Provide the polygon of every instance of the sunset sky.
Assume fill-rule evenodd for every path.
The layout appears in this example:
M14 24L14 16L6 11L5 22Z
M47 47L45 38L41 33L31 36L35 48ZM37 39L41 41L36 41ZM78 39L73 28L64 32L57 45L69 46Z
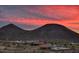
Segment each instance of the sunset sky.
M44 6L40 5L42 6L27 6L29 5L25 6L21 6L23 5L15 6L17 5L13 6L9 5L11 6L0 6L0 27L1 27L10 23L11 23L15 24L20 27L27 30L32 30L41 26L45 25L46 24L50 24L50 23L54 24L54 23L63 25L73 30L74 31L75 31L79 32L79 6L53 6L55 5L47 6L48 5Z

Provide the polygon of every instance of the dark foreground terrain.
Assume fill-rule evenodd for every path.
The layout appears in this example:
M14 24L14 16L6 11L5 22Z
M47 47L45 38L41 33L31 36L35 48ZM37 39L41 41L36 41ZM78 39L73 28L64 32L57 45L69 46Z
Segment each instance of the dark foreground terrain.
M78 53L79 51L79 44L77 43L71 43L71 44L67 42L63 42L63 43L56 41L51 42L37 41L29 41L25 42L19 41L0 41L0 53Z

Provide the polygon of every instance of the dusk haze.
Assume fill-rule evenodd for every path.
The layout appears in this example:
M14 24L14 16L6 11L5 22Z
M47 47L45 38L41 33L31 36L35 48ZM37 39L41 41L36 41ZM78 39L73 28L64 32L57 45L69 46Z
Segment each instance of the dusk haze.
M0 5L0 53L79 53L79 6L77 5Z

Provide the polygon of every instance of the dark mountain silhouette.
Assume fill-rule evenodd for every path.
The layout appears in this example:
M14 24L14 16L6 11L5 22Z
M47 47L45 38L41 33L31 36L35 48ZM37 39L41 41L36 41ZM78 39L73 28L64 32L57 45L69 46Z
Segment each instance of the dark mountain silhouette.
M28 36L26 38L26 36L28 33L28 31L26 31L20 28L13 24L9 24L5 26L0 29L0 39L5 40L19 40L24 39L25 40Z
M44 41L49 40L67 40L73 42L79 42L79 34L74 32L74 31L71 30L62 25L56 24L47 24L34 30L30 31L24 30L20 28L13 24L9 24L1 28L0 29L0 39L3 40L46 40Z
M62 25L56 24L48 24L46 25L45 25L32 31L33 33L34 31L34 35L33 36L38 38L39 39L52 40L67 40L77 42L79 42L79 34L74 32L74 31L71 30Z
M0 29L0 31L20 31L24 30L20 28L13 24L9 24L5 26Z

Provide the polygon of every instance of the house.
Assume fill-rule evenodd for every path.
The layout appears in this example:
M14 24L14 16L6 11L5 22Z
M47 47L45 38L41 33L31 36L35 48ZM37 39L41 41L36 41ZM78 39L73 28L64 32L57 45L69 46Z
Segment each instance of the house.
M55 44L51 46L51 50L66 50L71 48L68 48L62 45L55 45Z

